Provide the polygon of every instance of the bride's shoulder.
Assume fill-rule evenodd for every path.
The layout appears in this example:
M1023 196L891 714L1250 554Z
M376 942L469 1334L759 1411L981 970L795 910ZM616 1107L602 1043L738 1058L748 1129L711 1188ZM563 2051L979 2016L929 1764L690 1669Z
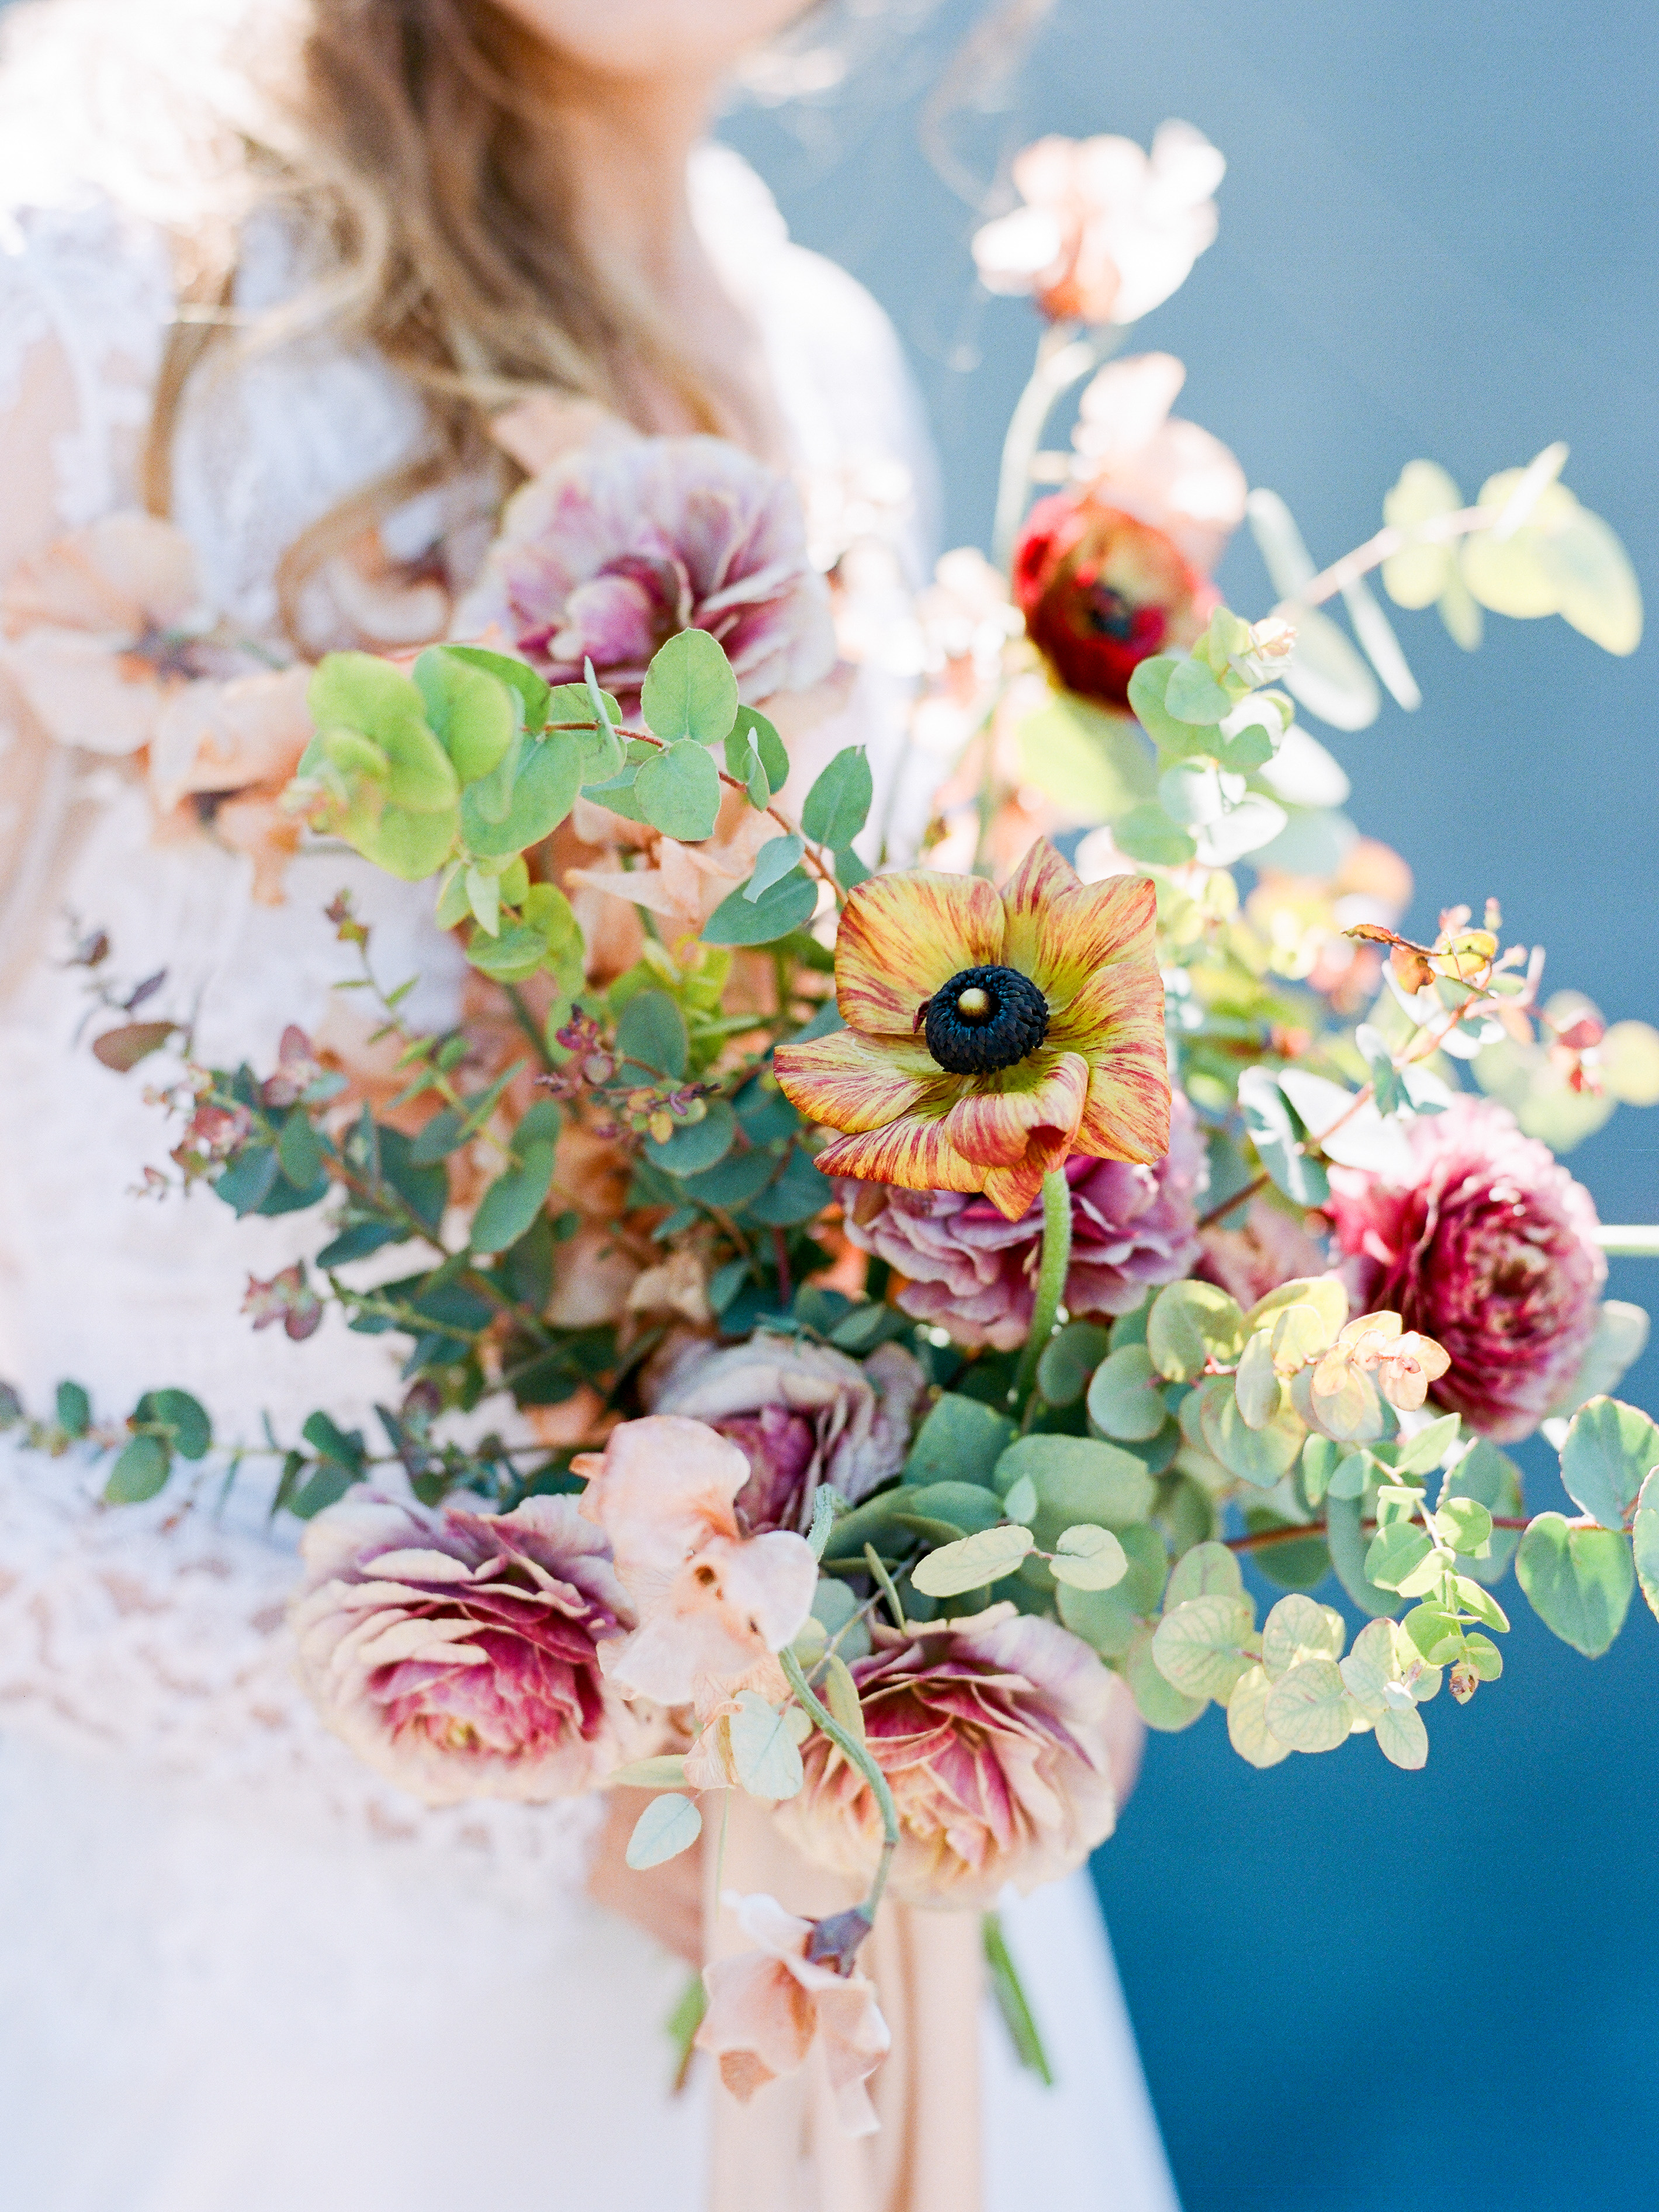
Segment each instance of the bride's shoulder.
M896 386L906 378L902 347L884 311L864 286L837 263L794 242L772 192L754 169L733 149L713 141L699 148L690 167L693 209L700 235L722 273L745 298L763 325L782 324L822 362L826 378L860 373Z

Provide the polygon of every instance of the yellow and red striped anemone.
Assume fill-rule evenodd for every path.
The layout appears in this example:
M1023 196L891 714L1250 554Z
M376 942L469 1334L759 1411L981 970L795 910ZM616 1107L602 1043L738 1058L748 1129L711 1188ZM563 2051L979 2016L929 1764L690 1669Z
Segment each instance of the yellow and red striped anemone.
M1075 1154L1151 1164L1168 1152L1170 1110L1162 983L1155 952L1155 887L1144 878L1120 878L1086 886L1047 841L1036 842L1003 893L984 879L916 872L876 876L853 890L842 919L835 954L836 997L845 1030L776 1050L779 1085L803 1115L842 1133L817 1159L823 1172L919 1190L981 1191L1011 1220L1024 1215L1048 1173Z

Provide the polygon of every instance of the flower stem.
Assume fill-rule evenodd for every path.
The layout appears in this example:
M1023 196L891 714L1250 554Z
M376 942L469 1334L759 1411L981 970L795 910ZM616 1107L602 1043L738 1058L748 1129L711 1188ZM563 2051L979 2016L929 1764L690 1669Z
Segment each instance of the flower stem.
M1008 568L1024 512L1033 462L1050 413L1065 392L1103 362L1122 343L1122 331L1109 326L1079 337L1075 324L1057 325L1043 333L1032 374L1016 404L1006 434L1000 466L993 545L993 560L1003 571Z
M1625 1224L1621 1225L1601 1225L1594 1233L1595 1240L1603 1252L1612 1256L1659 1258L1659 1226L1646 1224Z
M816 1723L869 1784L883 1820L884 1846L872 1888L862 1910L873 1921L884 1890L891 1858L899 1839L899 1826L896 1806L888 1782L868 1748L840 1723L812 1690L793 1650L787 1646L778 1654L783 1671L799 1702Z
M1031 1326L1010 1400L1017 1404L1028 1396L1034 1386L1038 1363L1054 1332L1068 1272L1072 1238L1072 1215L1070 1188L1063 1166L1047 1173L1042 1183L1043 1233Z

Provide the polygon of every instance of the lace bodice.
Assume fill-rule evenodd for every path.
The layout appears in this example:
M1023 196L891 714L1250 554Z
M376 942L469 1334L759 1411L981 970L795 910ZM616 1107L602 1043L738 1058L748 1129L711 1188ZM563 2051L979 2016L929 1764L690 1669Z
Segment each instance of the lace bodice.
M88 1052L77 978L54 963L55 929L0 1006L0 1371L38 1412L66 1375L87 1386L100 1418L121 1419L144 1388L185 1387L211 1407L222 1433L255 1439L264 1413L288 1437L316 1405L366 1424L396 1379L382 1341L350 1335L333 1316L310 1344L252 1332L238 1310L249 1272L267 1277L315 1241L303 1217L240 1223L208 1192L144 1201L133 1188L173 1139L138 1076L116 1077ZM349 1807L359 1826L461 1832L403 1805L336 1753L288 1686L280 1615L293 1562L259 1508L260 1476L245 1468L227 1512L216 1505L222 1468L143 1510L101 1508L82 1467L0 1449L0 1717L215 1776L228 1790L306 1771L313 1798ZM429 921L429 893L374 874L349 856L301 856L278 908L252 902L246 861L201 838L158 843L144 793L118 765L82 755L49 763L59 811L78 805L85 823L54 902L112 939L114 962L131 981L167 969L155 1010L198 1015L204 1057L269 1066L285 1023L314 1028L349 961L319 910L343 884L375 927L375 960L388 979L422 973L417 1020L453 1018L459 956ZM16 490L0 524L3 563L136 498L132 471L173 304L167 257L160 236L101 199L83 196L0 215L0 479ZM204 379L186 401L174 458L174 507L216 606L252 635L275 635L274 573L283 549L344 495L408 457L422 433L416 399L378 357L309 340L264 350ZM912 479L921 499L897 504L913 568L927 532L927 450L896 343L878 308L844 273L792 246L766 190L734 155L708 147L694 165L696 211L712 252L760 325L795 451L831 527L837 489L872 467ZM291 244L271 230L255 234L241 277L243 305L268 306L295 283ZM427 499L393 520L398 557L416 559L443 526L443 502ZM473 1831L553 1838L580 1829L586 1813L528 1822L485 1807Z

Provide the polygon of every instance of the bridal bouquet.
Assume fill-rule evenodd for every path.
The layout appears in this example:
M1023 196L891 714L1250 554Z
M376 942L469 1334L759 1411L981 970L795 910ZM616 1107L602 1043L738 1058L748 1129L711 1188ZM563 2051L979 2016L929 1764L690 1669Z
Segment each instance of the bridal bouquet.
M1259 1768L1366 1738L1397 1768L1421 1767L1440 1688L1464 1705L1502 1675L1507 1573L1552 1631L1593 1658L1620 1632L1637 1582L1659 1613L1659 1428L1611 1394L1645 1338L1645 1316L1603 1297L1607 1251L1653 1249L1652 1231L1609 1231L1556 1156L1623 1102L1659 1102L1659 1035L1542 986L1542 950L1507 942L1498 904L1450 904L1424 942L1400 933L1410 877L1344 817L1341 769L1297 710L1351 730L1416 687L1369 576L1474 646L1483 613L1564 618L1612 652L1635 646L1641 609L1617 539L1561 483L1564 448L1491 477L1473 503L1431 462L1406 467L1370 543L1317 574L1287 512L1206 431L1169 416L1182 372L1166 355L1107 362L1118 331L1173 290L1212 234L1218 155L1173 125L1146 155L1121 141L1042 142L1015 169L1025 205L981 234L981 270L1049 319L1005 456L1001 572L976 553L951 555L916 618L912 744L936 769L922 856L895 855L836 641L856 546L818 573L793 487L717 441L605 435L544 468L515 496L451 642L403 657L334 653L307 677L301 726L247 774L246 702L292 716L295 677L234 674L154 752L179 792L255 790L278 837L332 836L395 878L428 879L471 979L454 1026L416 1029L349 900L330 910L378 1014L371 1054L353 1060L290 1028L273 1068L201 1066L188 1032L102 982L107 945L81 951L118 1022L94 1047L113 1066L177 1047L175 1171L244 1214L314 1212L315 1255L248 1290L251 1324L307 1338L325 1317L398 1343L403 1382L374 1439L319 1407L280 1453L276 1507L309 1522L293 1617L301 1673L325 1719L368 1761L429 1802L639 1790L629 1863L647 1869L690 1847L730 1791L744 1792L859 1901L816 1922L767 1895L736 1902L751 1950L712 1966L687 2025L743 2098L823 2046L849 2129L874 2124L866 2085L889 2039L859 1952L884 1898L977 1911L1074 1869L1114 1826L1113 1744L1125 1700L1164 1731L1221 1706L1234 1748ZM210 1411L159 1378L123 1425L100 1428L73 1383L32 1435L110 1449L109 1498L138 1502L217 1451ZM1224 606L1211 578L1228 533L1249 514L1281 596L1257 621ZM1527 1514L1510 1444L1542 1427L1578 1512ZM1072 451L1041 447L1051 410L1087 376ZM1244 1559L1282 1593L1260 1617Z

